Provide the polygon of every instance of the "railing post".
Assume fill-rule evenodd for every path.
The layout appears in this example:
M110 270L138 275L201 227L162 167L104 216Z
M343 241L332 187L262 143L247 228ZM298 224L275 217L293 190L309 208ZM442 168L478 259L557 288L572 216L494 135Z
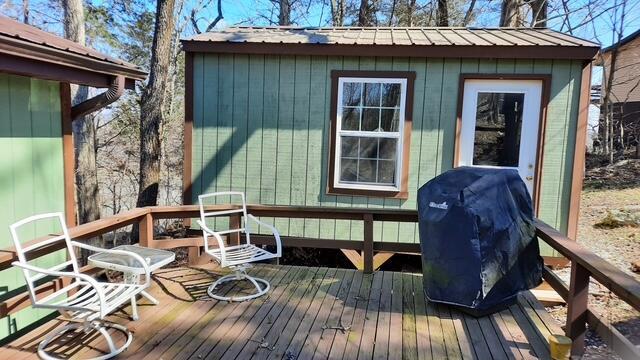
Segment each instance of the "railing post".
M579 356L584 352L587 317L589 282L590 275L588 270L573 260L571 266L571 272L570 287L567 302L568 306L567 310L566 335L572 340L571 356Z
M364 237L363 254L362 254L364 266L364 273L373 273L373 261L374 257L373 248L373 214L363 214L364 226Z
M146 214L140 221L139 226L139 242L140 246L147 247L153 247L153 217L150 212Z
M229 229L238 229L242 227L241 222L241 218L240 214L233 214L229 216ZM240 234L239 232L229 233L229 243L233 245L239 245L240 243Z

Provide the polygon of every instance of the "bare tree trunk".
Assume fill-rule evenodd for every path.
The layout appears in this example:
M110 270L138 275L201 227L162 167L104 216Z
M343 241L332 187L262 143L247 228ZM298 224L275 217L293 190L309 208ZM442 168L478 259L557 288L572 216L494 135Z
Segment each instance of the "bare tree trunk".
M409 6L407 18L407 26L411 26L410 27L414 26L414 13L416 9L416 0L410 0L409 2Z
M291 5L290 0L280 0L279 3L279 25L282 26L287 26L291 25Z
M543 28L547 27L548 7L548 0L532 0L529 4L532 10L533 15L532 26L535 27L543 27Z
M364 27L369 26L373 26L377 25L376 17L377 5L377 0L361 0L360 3L358 21L358 26L362 26Z
M523 16L521 6L522 8L522 0L503 0L501 10L500 27L519 27L523 25Z
M396 4L396 0L392 0L392 4L390 13L388 19L388 24L387 26L391 27L393 24L393 19L395 14Z
M346 6L346 0L331 0L331 4L332 24L334 26L344 26L344 17Z
M470 3L470 4L465 14L463 22L463 26L467 26L471 20L473 13L474 8L475 6L476 0L471 0Z
M437 5L437 25L440 26L449 26L448 8L448 4L447 0L438 0Z
M73 135L75 151L75 164L76 198L78 222L81 224L96 220L100 218L99 190L98 185L96 161L96 135L92 117L88 116L83 116L73 120ZM83 4L82 0L63 0L64 18L64 29L66 38L81 44L85 45L85 24ZM74 86L72 88L72 104L78 104L88 98L88 88L84 86Z
M23 15L23 21L25 24L29 24L30 22L30 13L29 0L24 0L22 1Z
M172 56L172 44L174 25L175 0L158 0L157 4L150 67L149 80L141 98L140 147L140 169L139 192L136 207L152 206L157 204L158 191L160 172L160 129L164 121L165 113L166 86L170 75L170 63Z

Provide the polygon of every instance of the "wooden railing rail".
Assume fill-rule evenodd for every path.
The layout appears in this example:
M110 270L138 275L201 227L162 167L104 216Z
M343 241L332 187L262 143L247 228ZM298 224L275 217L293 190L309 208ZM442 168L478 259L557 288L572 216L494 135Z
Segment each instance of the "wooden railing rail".
M595 254L576 243L538 219L536 225L538 237L571 261L571 280L568 286L547 267L544 272L544 278L568 303L566 333L574 340L572 354L580 354L584 348L584 337L587 323L600 333L601 337L622 357L640 358L638 349L605 320L588 307L588 287L590 278L594 278L635 309L640 311L640 283ZM416 210L390 209L301 207L260 205L248 205L248 211L255 216L282 218L304 218L363 221L363 240L341 240L298 237L283 237L283 245L359 250L363 253L364 271L373 272L374 251L405 252L419 252L419 244L386 243L373 241L373 225L375 221L418 222L418 215ZM165 249L188 247L190 261L201 258L200 249L203 244L202 237L191 237L180 239L154 239L154 221L161 219L188 219L199 217L199 206L186 205L182 206L160 206L135 209L96 221L71 228L70 233L74 239L84 239L103 234L131 224L138 223L140 245ZM0 302L0 318L28 306L28 298L22 292ZM13 249L0 250L0 271L7 269L16 258ZM60 249L64 244L56 243L32 255L32 259ZM62 285L54 281L41 285L40 293L45 294ZM259 244L272 244L272 238L255 234L251 239ZM207 210L223 210L230 206L207 206ZM240 238L231 238L226 241L237 242ZM232 222L239 223L240 219L235 217Z
M537 236L571 261L571 273L569 286L547 267L542 275L547 282L567 303L567 318L565 332L572 340L572 354L579 355L584 351L584 339L586 334L587 324L597 332L610 348L625 359L640 359L640 350L606 320L588 307L588 299L590 278L594 279L635 309L640 312L640 282L574 241L568 238L544 222L536 220Z

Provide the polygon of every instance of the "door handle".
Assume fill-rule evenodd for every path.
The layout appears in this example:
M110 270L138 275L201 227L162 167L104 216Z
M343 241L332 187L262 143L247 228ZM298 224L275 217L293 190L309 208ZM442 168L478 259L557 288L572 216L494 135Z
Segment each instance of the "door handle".
M533 176L528 176L527 175L526 180L531 181L533 180Z

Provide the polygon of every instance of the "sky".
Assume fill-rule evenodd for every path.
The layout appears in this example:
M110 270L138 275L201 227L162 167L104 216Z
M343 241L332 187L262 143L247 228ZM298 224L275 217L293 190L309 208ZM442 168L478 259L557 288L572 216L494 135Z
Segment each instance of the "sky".
M567 3L571 13L570 22L574 26L573 35L598 43L605 47L609 46L618 40L618 34L613 32L615 19L619 22L622 11L622 0L568 0ZM274 9L269 0L222 0L224 19L217 27L221 28L236 25L270 25L268 21L258 14L269 14ZM478 17L473 26L497 27L498 23L500 0L478 0L475 9L480 9L485 14ZM310 8L306 17L297 19L300 26L327 26L330 18L329 0L324 4L318 4ZM640 29L640 0L627 0L626 4L624 25L622 36L626 36ZM562 29L563 17L558 16L558 10L552 9L549 14L550 20L548 26L556 30L567 32L566 27ZM592 82L597 85L601 82L602 72L600 67L594 67ZM213 5L210 9L203 13L214 19L217 11ZM550 1L550 3L561 3L558 1ZM273 13L273 18L277 18L277 14ZM426 2L418 0L418 4ZM594 17L592 22L588 16Z
M572 11L571 19L572 25L588 22L587 15L597 16L592 25L585 25L575 30L574 35L600 43L604 46L610 46L614 41L614 36L611 16L617 11L618 17L620 13L622 0L568 0L567 4ZM221 27L229 25L269 25L267 21L259 16L258 13L269 13L271 1L267 0L223 0L222 5L224 17ZM480 26L494 27L498 25L499 9L500 0L481 0L477 2L476 8L485 9L487 14L479 17L473 25ZM323 5L316 5L311 8L308 16L298 19L298 25L305 26L326 26L330 18L329 0ZM623 36L632 33L640 28L640 0L627 0L626 16ZM562 18L551 18L549 26L559 31L562 24ZM595 9L591 12L587 7L588 3L596 3ZM214 16L215 10L213 6L210 12ZM554 17L557 13L553 14L553 10L549 17ZM559 3L559 1L550 0L551 3ZM418 4L427 2L418 0ZM601 10L607 10L604 14Z
M640 0L565 0L571 14L569 20L575 28L573 35L599 43L604 47L611 45L617 40L617 35L612 31L615 18L619 24L622 8L621 4L626 1L625 22L622 34L626 36L640 29ZM259 26L270 25L269 18L277 20L277 9L274 5L275 0L222 0L223 19L216 28L237 25L255 25ZM303 16L294 17L296 24L302 26L328 26L331 18L329 0L313 2ZM497 27L501 0L477 0L476 7L480 14L471 26ZM205 9L199 11L201 28L206 27L207 23L217 16L216 0L185 0L185 9L178 23L187 21L185 17L194 7L198 7L203 3L211 3ZM34 15L47 20L46 30L61 34L60 14L52 15L37 11L50 7L54 0L30 0ZM560 0L549 0L550 6L549 22L548 26L553 29L567 32L566 27L562 27L564 18L559 13ZM0 13L14 17L21 17L22 0L0 0ZM601 78L600 68L594 67L593 83L598 83ZM194 34L193 28L187 23L183 32L183 38ZM155 0L143 0L150 11L155 9ZM467 8L469 1L459 0L449 0L453 3L461 3L463 11ZM89 3L100 4L107 0L84 0ZM427 4L429 0L417 0L418 4ZM575 26L583 23L585 26ZM308 0L296 0L304 2ZM97 49L103 51L108 49Z

